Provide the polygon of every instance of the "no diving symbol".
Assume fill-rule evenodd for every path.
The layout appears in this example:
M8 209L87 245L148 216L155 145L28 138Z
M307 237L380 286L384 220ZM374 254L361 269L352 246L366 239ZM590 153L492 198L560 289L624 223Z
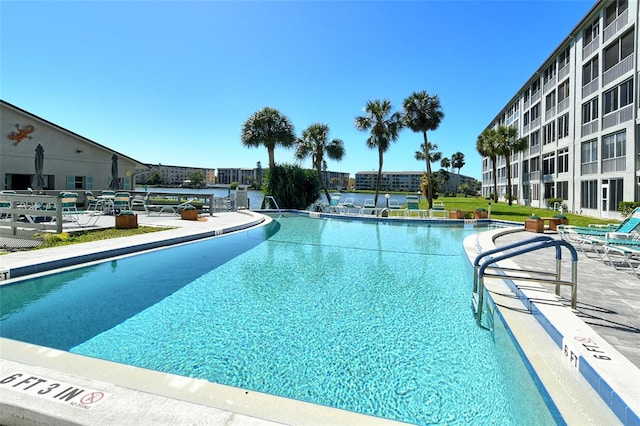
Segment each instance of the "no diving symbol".
M100 392L93 392L83 396L80 401L82 404L89 405L95 403L99 401L104 397L104 393Z

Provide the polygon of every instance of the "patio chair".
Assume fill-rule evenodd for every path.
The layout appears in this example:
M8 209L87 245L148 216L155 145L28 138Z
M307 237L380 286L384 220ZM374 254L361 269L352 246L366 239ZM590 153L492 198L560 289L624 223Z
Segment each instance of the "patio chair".
M404 212L406 217L412 217L412 212L416 212L419 218L423 218L423 214L429 214L428 210L421 210L419 206L419 201L418 196L414 195L407 195L406 200L406 208Z
M113 202L113 211L127 211L131 210L130 201L131 197L130 193L126 192L117 192L114 197Z
M366 209L367 210L371 210L371 214L377 213L377 207L375 204L373 199L365 199L364 203L363 204L360 209L360 214L365 214Z
M335 194L331 194L331 198L329 202L326 207L326 211L327 209L329 213L338 213L339 211L339 207L338 207L341 196L341 194L339 193L333 193Z
M435 199L432 203L432 207L429 212L429 216L433 218L439 216L444 218L448 218L449 214L447 210L446 210L443 202L441 201L435 201Z
M585 238L594 237L603 237L610 233L621 234L628 234L634 232L638 232L638 227L640 224L640 210L637 208L619 224L615 225L610 224L606 225L575 226L563 225L558 225L557 229L562 239L568 242L581 244Z
M358 208L354 203L354 199L352 198L347 198L343 201L345 202L340 202L337 204L337 208L338 212L348 214L352 208L355 212Z

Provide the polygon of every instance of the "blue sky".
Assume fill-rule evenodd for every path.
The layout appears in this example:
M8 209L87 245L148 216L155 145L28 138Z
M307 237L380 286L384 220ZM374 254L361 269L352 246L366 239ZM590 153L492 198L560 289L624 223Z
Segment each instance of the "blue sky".
M328 123L331 137L343 139L347 154L341 162L328 161L328 169L353 173L378 169L377 151L366 148L367 134L356 130L353 123L369 99L389 99L397 110L411 93L422 90L439 95L446 118L429 137L447 157L460 150L467 158L461 173L480 178L481 162L475 148L476 137L593 6L594 0L484 1L146 1L0 1L0 97L6 101L142 162L213 168L226 167L254 168L258 160L268 166L266 149L243 147L240 140L240 127L251 114L265 106L276 108L291 119L298 135L311 123ZM413 157L423 138L406 128L384 156L384 171L423 170L425 165ZM275 157L277 163L294 163L293 149L276 148ZM300 164L310 168L310 159Z

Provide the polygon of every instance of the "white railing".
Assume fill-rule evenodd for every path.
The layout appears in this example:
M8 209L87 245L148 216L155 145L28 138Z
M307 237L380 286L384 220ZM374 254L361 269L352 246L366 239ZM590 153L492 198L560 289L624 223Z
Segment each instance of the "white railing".
M623 27L627 25L628 21L628 8L620 15L610 24L604 29L603 34L603 39L605 43L618 33Z
M540 100L541 96L541 92L539 91L534 94L532 94L531 99L531 104L533 104L539 100Z
M549 109L545 111L545 122L556 115L556 107L554 106Z
M532 155L536 154L540 152L540 145L530 146L530 155Z
M591 42L584 47L582 53L583 59L587 59L588 55L589 56L598 50L599 46L599 40L598 38L594 38Z
M563 101L558 102L557 108L557 112L559 113L569 108L570 104L570 98L568 97L562 100Z
M529 133L530 126L531 125L527 124L523 126L523 134L525 134Z
M534 181L533 182L541 180L540 179L540 171L531 171L529 175L530 179L530 181Z
M56 196L35 195L21 194L0 194L0 235L9 236L21 236L31 238L37 233L41 233L47 231L61 233L63 227L61 198ZM37 220L46 216L49 220L45 222Z
M599 129L598 120L594 120L590 122L581 126L581 137L583 137L589 135L598 131Z
M553 76L553 77L546 82L545 82L543 87L543 91L545 94L555 87L556 81L556 76Z
M582 97L584 98L590 95L599 89L599 80L598 78L594 78L593 80L586 84L582 87Z
M603 87L610 83L619 78L633 69L634 63L634 54L631 54L625 58L609 69L603 73Z
M557 78L559 82L562 78L563 78L569 74L570 68L569 64L565 64L562 68L558 70L558 73Z
M581 166L581 175L596 174L597 172L597 162L591 162L589 163L582 163Z
M532 130L540 126L540 117L539 117L534 120L532 120L530 124Z
M620 172L626 170L626 157L619 157L611 159L602 159L602 173L609 172Z
M603 130L610 127L629 121L633 120L633 106L634 105L630 104L618 110L603 117L603 121L602 128Z

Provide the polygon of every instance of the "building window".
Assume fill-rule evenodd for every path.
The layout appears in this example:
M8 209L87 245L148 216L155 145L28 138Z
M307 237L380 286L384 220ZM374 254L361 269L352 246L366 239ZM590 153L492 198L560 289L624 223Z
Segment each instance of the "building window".
M551 175L555 174L555 153L551 153L543 155L543 175Z
M556 194L557 198L561 198L562 200L566 201L569 199L568 195L568 181L563 181L561 182L557 182L556 185Z
M570 93L569 90L570 85L569 84L569 78L562 83L558 86L558 93L557 97L558 103L559 103L568 98Z
M558 173L564 173L569 172L569 152L568 148L566 148L558 151Z
M530 97L530 90L528 87L524 92L523 96L523 100L525 103L529 101Z
M530 159L530 172L539 172L540 170L540 158L541 157L537 156Z
M623 179L611 179L607 180L602 180L603 187L602 210L607 211L618 211L618 206L619 202L624 201L623 194ZM604 189L608 186L607 190Z
M569 134L569 113L568 113L558 118L557 122L558 122L557 128L558 132L558 139L561 139L568 136Z
M625 157L626 153L626 131L622 131L617 133L609 135L604 136L602 142L602 160Z
M548 111L554 107L555 107L556 103L556 94L555 90L546 95L545 102L545 111Z
M608 70L633 53L634 47L634 34L632 30L615 41L604 50L604 71Z
M530 111L531 119L532 122L540 117L540 103L538 103L532 107Z
M633 80L631 79L604 93L603 97L604 107L604 113L605 115L632 103L633 101Z
M596 97L582 105L582 124L585 124L597 119L598 117L598 98Z
M543 80L545 84L555 78L556 70L556 66L555 61L554 63L547 67L544 72L543 76Z
M523 119L523 125L526 126L530 123L529 118L530 115L528 111L526 112L525 113Z
M531 86L531 95L535 95L540 89L540 83L539 79L538 79L534 81Z
M581 172L583 175L588 174L592 174L597 173L597 163L598 159L597 146L597 139L594 139L589 141L581 143Z
M570 61L570 47L567 47L566 49L562 51L558 57L558 68L561 69L568 65Z
M597 209L597 180L591 180L589 181L581 181L581 203L580 207L588 209Z
M584 39L584 43L582 43L586 46L594 40L598 38L599 32L599 18L596 18L592 24L587 28L584 31L583 35Z
M539 145L540 141L540 138L539 131L538 131L531 133L529 137L530 143L530 147L534 147Z
M543 141L543 145L545 145L553 142L556 140L555 121L553 121L544 126Z
M611 4L606 8L605 17L605 28L610 24L628 8L628 0L613 0Z
M583 77L582 82L583 86L589 83L597 78L599 74L599 59L597 55L588 62L588 63L583 66Z

